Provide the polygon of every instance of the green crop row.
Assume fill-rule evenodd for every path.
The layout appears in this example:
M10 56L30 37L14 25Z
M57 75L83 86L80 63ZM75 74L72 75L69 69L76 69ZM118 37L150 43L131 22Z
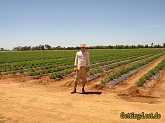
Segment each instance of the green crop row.
M149 71L148 70L148 74L147 72L143 77L142 76L136 84L138 86L143 86L144 83L147 83L145 82L151 78L151 77L155 75L159 72L161 71L159 70L162 70L165 66L165 59L163 59L157 66Z
M127 73L144 65L147 64L152 61L160 57L159 55L157 56L155 56L144 61L137 63L136 63L129 67L125 67L118 71L106 77L101 80L102 83L107 83L113 80L118 78L122 75Z
M62 71L53 73L49 75L49 78L52 79L61 79L72 72L72 69L70 69L68 70Z
M109 71L107 70L115 69L116 68L130 63L144 59L148 57L153 56L151 53L150 55L138 57L133 57L126 59L124 58L123 60L122 58L119 60L114 61L116 62L110 62L110 64L109 65L102 68L99 68L94 69L89 72L88 76L91 75L92 75L96 74L100 72L100 69L103 71L101 72Z
M63 78L67 73L66 71L70 70L69 75L72 71L75 57L77 51L73 50L75 51L39 51L19 52L0 52L0 72L10 74L19 74L23 75L25 74L30 76L47 75L51 76L55 76L57 77L49 77L52 78L58 78L57 76L61 76L57 74L62 74ZM123 65L132 61L135 61L141 58L141 59L159 54L164 53L165 49L135 49L131 50L86 50L88 51L90 55L91 67L91 71L90 73L91 75L106 71L115 68L115 67Z

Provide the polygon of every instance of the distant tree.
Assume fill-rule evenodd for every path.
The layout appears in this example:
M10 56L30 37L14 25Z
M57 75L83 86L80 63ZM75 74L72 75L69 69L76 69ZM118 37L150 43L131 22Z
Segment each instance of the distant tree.
M74 48L77 50L80 48L77 46Z
M145 48L148 48L148 44L147 45L146 43Z
M72 47L67 47L66 50L73 50L77 48L78 49L80 48L78 47L74 47L76 48Z
M163 43L163 47L165 47L165 43Z
M3 49L5 48L0 48L1 51L5 50Z
M158 48L160 48L161 47L158 43Z
M39 49L42 50L44 50L44 45L39 45Z
M142 45L138 44L137 47L138 48L142 48Z
M109 45L108 48L109 49L113 49L113 46Z
M20 50L23 51L30 50L31 48L31 46L24 46L23 48L22 46Z
M36 47L31 47L32 52L34 50L40 50L40 47L38 46L34 46Z
M18 47L14 47L12 50L20 51L21 49L21 47L19 45Z
M45 49L50 50L51 50L51 46L47 44L45 44Z
M138 44L137 46L133 45L117 45L117 44L114 46L109 45L105 46L102 45L92 46L87 47L87 49L128 49L143 48L160 48L165 47L165 43L163 43L163 46L159 45L160 44L152 46L148 46L148 44L144 45L142 45ZM37 50L76 50L80 49L78 46L74 47L63 47L59 46L55 47L51 47L50 45L46 44L45 45L33 46L34 47L29 46L25 46L21 47L20 46L12 48L14 49L13 50L19 51L23 51L32 50L30 51ZM5 50L2 48L0 48L0 51Z
M160 48L162 47L158 44L159 45L154 45L154 48Z
M57 50L60 50L61 48L61 46L57 46Z

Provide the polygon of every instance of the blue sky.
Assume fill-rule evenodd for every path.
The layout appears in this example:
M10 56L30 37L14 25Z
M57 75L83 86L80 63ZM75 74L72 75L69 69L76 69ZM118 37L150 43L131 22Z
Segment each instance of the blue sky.
M0 0L0 48L2 47L7 49L11 49L16 46L37 46L41 44L48 44L52 46L62 46L66 47L71 46L77 46L81 43L85 43L89 46L104 45L128 45L149 44L153 43L162 45L165 41L165 0Z

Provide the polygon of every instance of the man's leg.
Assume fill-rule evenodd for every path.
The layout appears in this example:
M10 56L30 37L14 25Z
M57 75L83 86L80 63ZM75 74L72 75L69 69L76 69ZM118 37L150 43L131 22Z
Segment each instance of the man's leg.
M82 78L83 82L82 85L82 93L85 93L84 87L85 89L85 85L87 82L87 73L86 68L83 68L81 72L82 72L81 75L82 73Z
M78 81L75 80L75 83L73 93L76 93L76 90Z
M75 81L74 88L73 92L70 93L76 93L76 90L78 82L80 78L80 71L78 71L76 72Z
M82 88L84 88L86 83L86 81L83 81L82 86Z
M85 92L84 86L85 88L86 81L83 81L82 92L82 93L86 93Z
M74 88L77 88L78 81L76 79L75 81Z

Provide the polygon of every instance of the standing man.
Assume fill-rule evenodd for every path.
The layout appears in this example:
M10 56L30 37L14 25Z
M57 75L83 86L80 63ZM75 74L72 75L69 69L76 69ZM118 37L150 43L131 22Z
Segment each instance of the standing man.
M84 88L87 81L87 72L89 72L90 65L89 54L89 53L85 51L86 45L84 44L80 44L80 49L82 49L78 52L76 54L74 66L74 71L76 71L75 83L74 90L72 93L76 93L76 90L78 82L80 79L81 77L82 79L82 93L86 93L85 92Z

